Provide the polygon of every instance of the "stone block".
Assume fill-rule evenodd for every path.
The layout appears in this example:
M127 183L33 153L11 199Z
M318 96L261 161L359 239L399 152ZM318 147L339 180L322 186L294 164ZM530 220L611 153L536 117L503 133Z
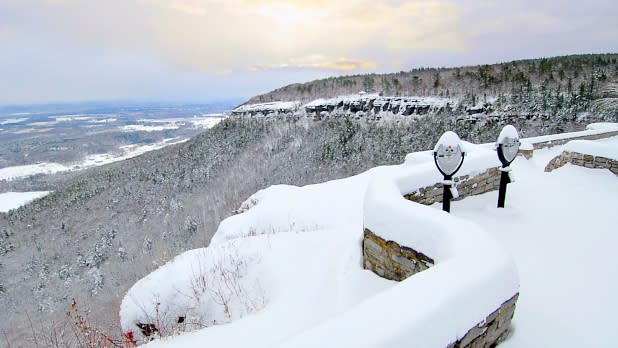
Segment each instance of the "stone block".
M366 238L365 237L364 244L364 251L369 254L373 255L378 258L387 256L387 254L383 247L380 246L374 239Z
M472 342L478 338L479 336L483 335L487 332L488 328L480 324L470 329L466 334L459 342L459 347L466 347L470 346Z
M401 248L399 244L397 242L391 241L387 241L386 243L386 247L390 250L387 250L387 253L391 254L396 253L400 253Z
M391 261L398 264L404 269L414 272L416 268L416 262L405 257L400 254L392 254L391 257Z
M607 165L609 161L607 158L598 156L599 157L595 157L594 162L595 164L602 165Z
M519 294L515 294L512 298L506 301L496 310L489 315L483 322L479 323L468 331L462 338L455 342L448 345L448 347L466 348L479 347L493 347L506 338L509 332L510 325L514 312L516 302Z
M434 260L425 255L405 246L400 246L397 242L391 241L386 241L366 228L364 234L363 247L364 267L371 270L375 273L383 278L400 281L414 274L426 269L434 264Z

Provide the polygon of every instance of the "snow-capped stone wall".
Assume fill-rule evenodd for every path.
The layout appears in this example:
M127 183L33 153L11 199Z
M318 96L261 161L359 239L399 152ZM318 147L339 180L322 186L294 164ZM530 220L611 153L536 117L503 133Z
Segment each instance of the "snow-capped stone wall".
M562 153L550 161L545 168L545 172L550 172L565 165L567 163L588 168L607 169L611 171L614 175L618 176L618 161L609 158L576 152L564 151Z
M459 197L452 200L460 200L468 196L477 195L488 192L498 190L500 181L500 172L498 167L492 167L476 175L465 175L459 176L454 179L459 195ZM418 189L410 193L404 195L405 198L411 201L427 205L430 205L438 202L442 202L443 192L443 183L436 183L436 184Z
M618 135L618 130L614 131L606 128L600 128L596 129L592 129L585 131L559 134L547 136L543 136L531 138L525 140L533 144L534 149L548 148L559 145L562 145L574 140L595 140L602 139Z
M410 245L400 245L397 241L385 239L365 227L362 247L364 268L370 270L381 277L392 280L401 281L417 273L427 270L435 264L435 260L421 252L413 249ZM508 334L518 296L517 292L509 299L503 302L500 306L471 328L456 341L449 344L448 348L473 347L487 347L494 346L505 338ZM498 167L491 167L484 170L479 167L477 172L468 173L455 178L459 194L459 199L467 196L479 194L499 189L500 173ZM418 189L404 196L407 200L427 205L442 201L443 184L439 183L435 184Z
M397 279L412 274L400 283L410 298L408 310L417 314L417 323L406 328L406 336L413 341L422 337L427 346L460 347L491 347L507 335L519 289L517 271L509 254L489 235L474 225L435 208L411 202L403 196L432 186L443 179L435 167L431 150L408 155L404 164L397 169L376 174L368 185L364 201L364 241L363 246L364 266L379 274L390 275L389 279ZM459 189L469 185L474 193L493 188L493 176L499 177L496 167L500 164L492 145L477 145L463 142L466 157L460 170ZM440 326L448 335L433 335L428 328ZM404 252L409 252L413 257L401 257ZM439 192L432 199L441 199Z
M450 344L447 348L461 348L484 347L492 347L506 338L509 332L510 324L515 310L516 304L519 294L516 294L510 299L502 304L497 310L492 313L484 320L471 329L458 341Z

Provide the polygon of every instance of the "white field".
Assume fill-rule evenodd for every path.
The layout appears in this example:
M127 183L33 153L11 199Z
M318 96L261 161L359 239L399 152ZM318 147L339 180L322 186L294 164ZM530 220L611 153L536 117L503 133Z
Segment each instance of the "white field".
M23 205L28 203L35 199L42 197L50 193L47 191L34 191L32 192L14 192L0 193L0 212L7 212L10 210L18 208Z

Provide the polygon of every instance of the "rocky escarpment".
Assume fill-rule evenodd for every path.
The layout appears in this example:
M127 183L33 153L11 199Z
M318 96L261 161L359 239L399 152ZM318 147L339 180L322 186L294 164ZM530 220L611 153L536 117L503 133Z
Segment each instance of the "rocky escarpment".
M470 105L464 100L454 98L432 97L405 97L383 96L376 94L359 93L358 94L326 99L319 99L303 104L299 101L289 102L275 102L241 105L231 112L231 118L281 118L294 119L305 118L315 121L330 119L353 119L365 122L380 122L384 120L393 120L397 122L404 120L417 120L424 117L435 118L435 122L449 123L451 129L469 128L478 130L488 127L495 128L510 124L516 125L526 137L540 134L570 132L583 129L587 123L618 120L618 114L602 112L581 112L566 114L555 112L536 111L514 106L500 99L494 99ZM468 131L464 129L464 135L469 137Z
M430 113L437 113L451 108L449 99L433 97L387 97L374 94L359 93L361 94L325 99L318 99L305 104L298 102L289 102L254 104L240 106L231 112L231 116L242 117L298 116L306 116L318 120L332 116L350 116L358 118L366 117L371 119L378 120L385 116L403 116L424 115Z

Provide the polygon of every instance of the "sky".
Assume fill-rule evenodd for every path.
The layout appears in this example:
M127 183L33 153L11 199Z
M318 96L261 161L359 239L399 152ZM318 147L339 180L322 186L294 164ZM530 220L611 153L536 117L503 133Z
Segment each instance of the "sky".
M612 0L564 1L422 0L418 1L388 0L87 0L0 0L0 105L96 100L134 100L192 102L204 102L235 98L246 98L292 83L339 75L407 70L418 67L433 67L487 64L520 59L572 54L618 52L618 1Z

